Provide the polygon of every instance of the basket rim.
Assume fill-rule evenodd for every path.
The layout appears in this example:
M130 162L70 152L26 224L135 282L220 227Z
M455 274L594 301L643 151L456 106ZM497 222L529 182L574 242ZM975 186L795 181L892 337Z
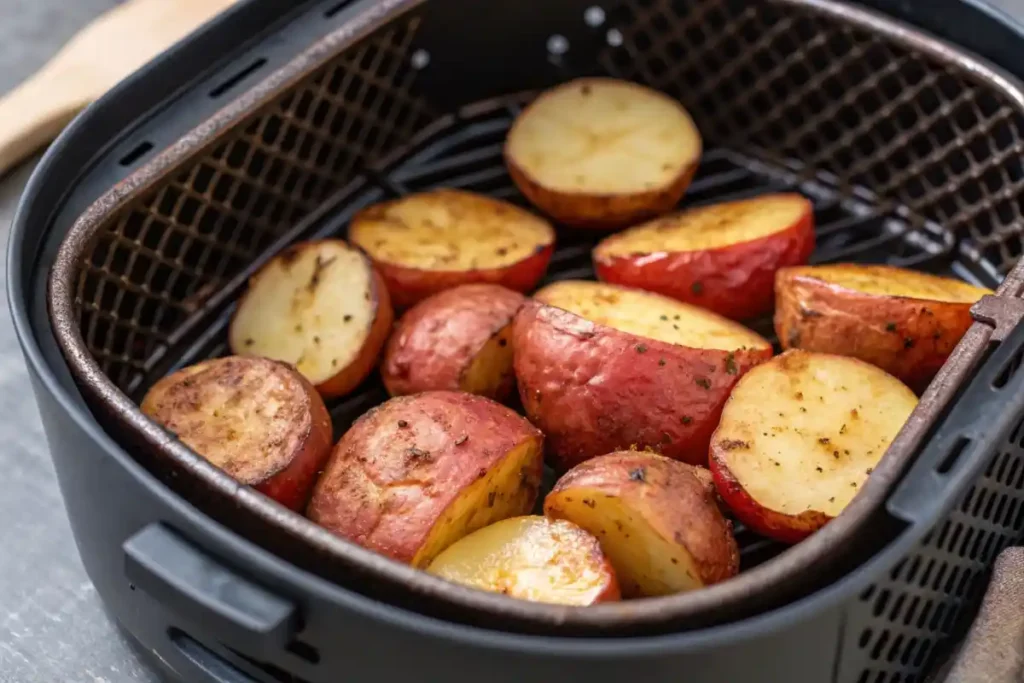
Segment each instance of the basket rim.
M428 0L383 0L363 9L345 24L317 41L281 68L266 77L102 195L79 216L62 241L47 280L47 306L56 341L75 380L89 397L107 408L149 447L262 521L277 526L348 565L411 594L450 602L467 612L509 618L516 626L531 625L558 634L557 629L577 627L592 632L657 626L737 600L752 600L769 585L781 582L796 569L819 564L861 531L915 457L922 441L961 385L968 381L993 331L989 325L975 322L940 371L862 489L841 515L809 538L772 559L719 584L688 593L585 607L572 607L524 601L455 584L379 554L340 537L240 484L143 415L138 406L105 375L86 347L75 316L75 289L79 257L109 216L139 196L232 128L331 58L384 25ZM775 4L800 6L906 45L940 62L956 64L966 75L1000 91L1024 115L1024 83L996 66L937 37L878 12L829 0L771 0ZM1018 263L999 286L997 296L1017 296L1024 284L1024 264ZM359 591L359 586L338 585ZM231 528L227 520L215 520Z

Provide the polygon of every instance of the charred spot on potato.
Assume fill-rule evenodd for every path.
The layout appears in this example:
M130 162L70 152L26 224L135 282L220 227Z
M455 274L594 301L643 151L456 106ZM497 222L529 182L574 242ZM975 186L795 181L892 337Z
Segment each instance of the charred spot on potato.
M639 467L634 469L629 472L629 480L637 482L644 483L646 475L645 468Z
M788 332L787 337L787 343L789 347L799 347L801 339L801 334L799 330L795 328L791 328Z
M591 95L591 87L590 85L585 83L581 87L580 91L582 95L587 96Z
M816 471L820 473L823 473L823 468L819 466L817 468L816 466Z
M244 345L247 347L251 346L254 344L254 340L251 338L246 338L244 341Z
M718 443L719 447L727 451L742 449L749 449L750 445L748 442L736 439L726 439Z
M331 363L332 367L336 367L338 363L338 359L337 358L333 358L331 361Z
M823 314L819 311L818 311L801 306L799 312L802 318L807 319L821 317Z
M507 339L504 338L500 338L498 343L500 347L506 347L508 343Z
M467 442L469 436L464 434L457 439L454 442L456 446L460 446Z
M299 257L302 250L300 246L296 245L284 251L280 256L280 262L287 268L291 266Z
M817 440L821 444L826 445L830 443L830 439L827 437L822 437Z
M695 295L701 295L704 290L704 285L699 281L694 281L691 286L691 292Z
M347 323L351 321L353 317L351 314L345 314L343 317L343 321Z
M319 345L321 342L321 338L317 335L313 335L313 340L314 344Z
M637 344L635 347L636 352L641 354L646 353L647 349L647 346L643 344Z
M663 357L662 359L659 359L658 365L660 366L664 366L666 365L666 361Z
M405 419L401 419L397 421L397 424L399 428L404 428L408 427L408 423Z
M591 509L595 508L596 504L594 500L584 498L581 502L588 507L593 508Z
M693 419L691 416L687 415L683 415L680 419L681 423L685 425L692 423Z
M910 349L914 347L915 343L914 339L910 337L905 337L903 343L904 349Z
M487 507L492 508L494 504L497 492L492 490L488 493L487 502Z
M888 322L885 327L886 331L889 332L895 332L897 328L897 324L894 322Z
M847 429L847 426L845 423L840 427L839 434L845 434Z
M706 378L699 378L695 381L696 385L706 390L710 389L712 385L710 379Z
M297 333L301 333L303 329L302 325L297 323L294 327L294 331Z
M850 414L853 419L857 419L859 416L859 414L856 408L852 409L851 408Z
M430 452L416 447L410 447L406 452L407 456L412 460L429 459L430 457Z
M869 475L873 472L873 468L870 467L866 469L866 474Z
M669 319L667 315L663 314L661 315L660 316L660 320L664 321L668 321Z
M858 483L854 481L855 482L851 482L850 485L851 487L856 488L858 487Z

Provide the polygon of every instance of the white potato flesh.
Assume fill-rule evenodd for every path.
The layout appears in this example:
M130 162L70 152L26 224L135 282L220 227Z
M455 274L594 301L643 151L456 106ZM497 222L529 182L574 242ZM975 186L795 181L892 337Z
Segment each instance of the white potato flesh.
M697 162L701 152L701 139L694 123L682 105L664 94L637 84L613 79L588 78L573 81L543 93L517 119L508 136L507 154L523 172L547 190L564 193L627 195L646 192L669 186Z
M915 394L900 381L876 367L852 358L791 350L750 370L738 383L724 409L712 446L723 454L729 471L751 498L764 508L790 516L816 510L834 518L854 497L918 403Z
M651 292L591 281L573 281L567 280L551 284L535 293L534 298L544 303L566 310L592 322L650 339L692 348L727 350L771 348L765 339L739 324L704 309L686 304Z
M339 239L299 244L278 255L255 274L232 322L229 335L230 346L236 354L261 356L290 363L315 385L321 384L344 370L358 358L371 334L376 319L378 303L375 299L373 270L366 256Z

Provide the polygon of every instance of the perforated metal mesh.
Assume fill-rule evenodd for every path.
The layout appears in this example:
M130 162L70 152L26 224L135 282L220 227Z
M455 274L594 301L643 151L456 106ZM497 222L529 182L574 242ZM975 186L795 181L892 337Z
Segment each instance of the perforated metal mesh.
M799 188L815 200L819 248L814 259L881 261L966 275L992 285L1021 255L1024 128L1019 105L965 71L955 60L938 61L909 46L787 0L745 3L722 0L633 0L605 4L607 44L598 61L606 73L647 83L678 97L693 114L709 149L686 203L725 199L768 190ZM381 159L438 119L409 64L419 20L405 19L336 59L108 220L82 266L76 300L85 345L116 385L130 391L152 380L156 360L174 349L175 335L184 320L200 311L208 298L338 190L359 179L378 189L360 194L360 202L440 186L458 186L521 202L500 161L501 143L520 102L516 98L450 120L393 163L380 167ZM1024 521L1024 428L1020 428L954 512L917 550L851 607L838 680L852 683L915 682L938 644L977 603L988 567L1001 547L1019 537ZM588 277L591 237L561 231L550 277ZM339 428L384 396L373 382L331 409ZM743 537L745 567L772 557L778 548L759 539ZM223 338L214 336L200 354L223 353Z

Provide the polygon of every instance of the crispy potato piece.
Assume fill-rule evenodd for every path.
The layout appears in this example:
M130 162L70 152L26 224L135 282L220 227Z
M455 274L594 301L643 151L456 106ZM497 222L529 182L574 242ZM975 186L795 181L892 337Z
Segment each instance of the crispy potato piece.
M729 202L691 209L657 219L606 238L594 249L593 257L598 278L606 282L649 290L711 310L732 319L741 320L753 318L771 310L774 302L774 277L779 268L807 263L815 244L813 206L800 194L771 194L745 200Z
M750 330L708 311L652 293L588 281L563 281L544 288L520 309L513 326L514 366L526 415L547 435L551 462L556 469L567 469L591 457L619 449L647 448L692 464L706 464L708 443L730 390L745 371L772 356L771 344Z
M788 543L798 542L840 513L856 494L918 403L913 392L892 376L871 365L852 358L791 350L750 371L735 387L711 443L710 467L720 496L742 522L760 534Z
M492 283L520 292L530 291L545 273L554 248L555 233L547 221L510 203L465 191L442 189L412 195L366 208L354 217L349 230L350 240L368 253L382 274L396 306L405 308L440 291L462 284Z
M847 264L782 269L777 274L775 328L784 349L794 348L856 357L877 366L919 391L926 387L973 322L969 309L977 300L992 291L956 280L889 266Z
M364 255L341 240L324 240L297 244L275 257L251 278L248 290L239 303L229 329L229 344L234 354L267 357L290 363L312 382L325 398L347 394L360 384L374 368L391 327L393 314L388 292L381 278Z
M141 402L141 411L173 433L190 448L243 484L251 486L289 508L300 510L305 504L318 474L329 456L332 439L332 423L322 399L307 380L286 364L263 358L227 357L207 361L182 369L156 382Z
M526 299L521 294L497 285L473 284L446 290L420 302L402 316L387 345L381 370L384 383L391 395L402 395L431 390L459 390L503 401L512 393L515 381L512 366L511 323L516 312Z
M694 589L722 581L738 574L740 554L729 524L720 511L713 486L701 469L650 453L623 451L596 457L574 468L560 478L544 503L545 515L573 522L596 536L614 568L626 597L665 595Z
M440 391L393 398L359 418L336 445L326 469L318 481L307 513L310 519L337 534L400 561L423 569L446 547L470 533L502 519L530 512L536 499L542 471L543 435L513 411L489 399L464 393Z
M666 212L677 204L694 176L701 154L702 143L698 130L683 106L668 96L635 83L603 78L585 78L566 83L541 94L516 120L508 135L504 154L511 177L526 197L535 205L558 221L568 225L592 228L611 228Z
M620 599L620 592L614 570L602 551L596 538L569 521L549 519L539 516L521 516L500 521L469 534L440 553L428 567L428 571L448 580L526 600L582 606Z

